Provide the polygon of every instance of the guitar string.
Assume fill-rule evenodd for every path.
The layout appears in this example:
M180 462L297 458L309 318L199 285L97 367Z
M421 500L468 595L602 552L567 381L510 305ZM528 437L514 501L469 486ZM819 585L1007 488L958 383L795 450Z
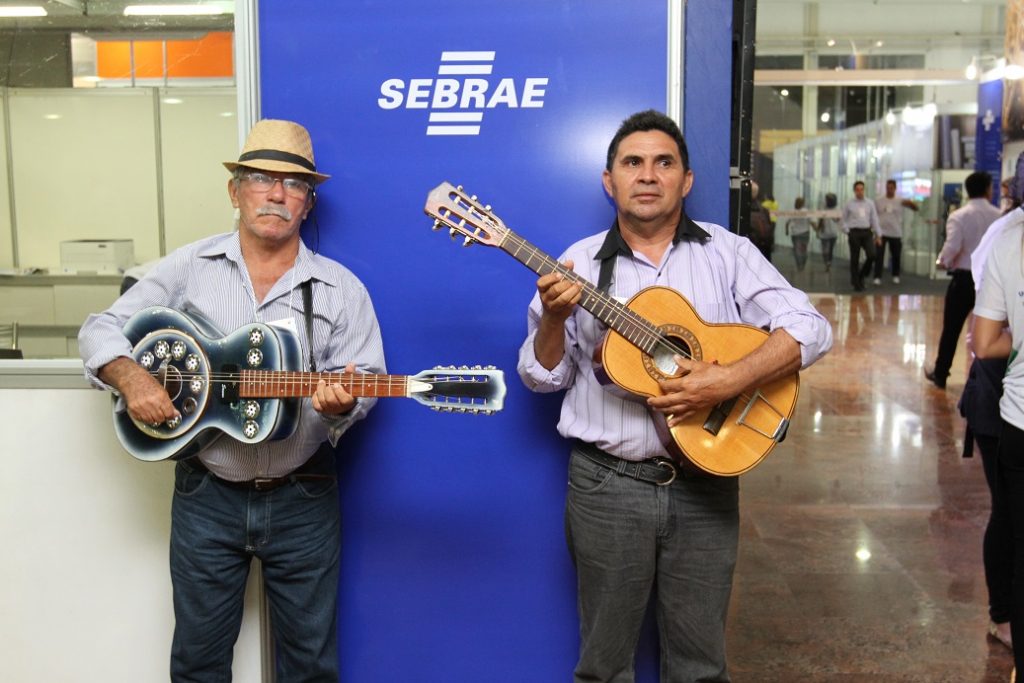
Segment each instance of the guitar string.
M307 388L311 390L315 387L311 382L315 379L317 384L324 374L329 377L335 376L344 379L340 383L352 389L382 389L387 391L402 390L411 378L405 375L366 375L358 373L309 373L255 369L232 373L215 372L209 373L179 373L182 383L190 382L194 379L201 379L209 382L232 381L242 385L249 384L269 385L291 389L298 388ZM469 379L459 376L452 376L438 381L457 384L491 384L489 378L478 379ZM272 379L247 378L245 373L280 373L288 377L278 376ZM435 395L443 395L448 399L460 401L480 399L486 401L486 397L463 397L426 392ZM150 375L159 376L159 371L148 370ZM358 381L345 382L344 380L358 378ZM274 396L259 396L269 398Z

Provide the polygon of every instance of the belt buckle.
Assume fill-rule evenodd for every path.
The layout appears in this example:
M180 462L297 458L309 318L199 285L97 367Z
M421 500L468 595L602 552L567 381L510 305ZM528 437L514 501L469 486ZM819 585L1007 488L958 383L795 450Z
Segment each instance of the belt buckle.
M663 482L655 482L655 486L667 486L672 484L678 476L678 469L672 461L664 458L656 458L654 464L660 467L668 469L671 473L671 477L667 480Z
M278 478L257 478L252 480L252 486L255 491L262 492L272 490L279 485L280 479Z

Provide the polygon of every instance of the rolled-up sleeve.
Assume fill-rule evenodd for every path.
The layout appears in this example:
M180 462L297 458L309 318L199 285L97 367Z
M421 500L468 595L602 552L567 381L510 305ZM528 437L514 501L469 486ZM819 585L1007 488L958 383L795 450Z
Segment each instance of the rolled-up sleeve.
M525 386L532 391L540 393L548 393L567 388L573 383L575 368L569 351L575 344L574 336L570 331L574 329L575 313L568 319L565 331L565 352L557 365L552 369L547 369L537 360L535 352L535 340L541 314L541 307L539 295L535 294L528 311L528 331L527 336L520 349L517 370Z

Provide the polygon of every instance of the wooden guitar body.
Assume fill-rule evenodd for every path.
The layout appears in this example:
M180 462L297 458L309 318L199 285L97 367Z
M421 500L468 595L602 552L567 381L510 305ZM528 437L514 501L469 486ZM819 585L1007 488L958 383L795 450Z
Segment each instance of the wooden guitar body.
M669 430L663 416L652 413L666 448L683 463L690 463L708 473L724 476L738 475L756 466L781 439L793 414L799 390L799 377L795 374L760 387L731 403L722 403L718 414L697 414ZM663 335L685 348L692 359L726 365L740 359L764 343L768 334L760 328L744 324L708 323L702 320L687 300L676 291L665 287L650 287L636 294L625 306L659 329ZM601 351L602 370L609 380L629 393L644 397L662 395L658 382L674 375L677 369L669 350L649 355L615 330L609 330Z

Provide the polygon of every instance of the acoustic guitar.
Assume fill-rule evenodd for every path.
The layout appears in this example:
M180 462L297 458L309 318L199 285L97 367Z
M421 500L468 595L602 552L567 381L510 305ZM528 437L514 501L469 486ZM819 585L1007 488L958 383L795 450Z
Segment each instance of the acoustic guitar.
M461 188L444 182L429 193L424 211L434 219L434 230L447 227L453 238L463 235L465 247L476 243L501 249L540 276L555 272L582 287L581 306L610 329L600 349L599 379L609 381L638 400L663 394L658 382L678 374L674 356L724 364L736 362L764 343L769 333L753 325L706 323L680 293L662 286L643 289L624 304L594 286L509 229L491 210ZM667 450L680 462L718 476L735 476L754 468L785 437L799 393L799 378L796 372L718 404L704 414L693 416L670 429L663 414L651 412Z
M210 322L163 307L147 307L128 319L122 331L133 345L132 358L144 368L150 371L165 389L180 415L164 423L148 424L133 419L126 410L114 408L115 431L124 448L139 460L152 461L190 457L224 434L248 444L285 438L295 431L299 414L299 398L313 396L320 380L342 386L353 397L408 397L439 412L491 414L502 409L506 390L502 371L490 367L436 367L411 376L402 375L296 371L302 366L299 340L291 330L261 323L251 323L222 338Z

